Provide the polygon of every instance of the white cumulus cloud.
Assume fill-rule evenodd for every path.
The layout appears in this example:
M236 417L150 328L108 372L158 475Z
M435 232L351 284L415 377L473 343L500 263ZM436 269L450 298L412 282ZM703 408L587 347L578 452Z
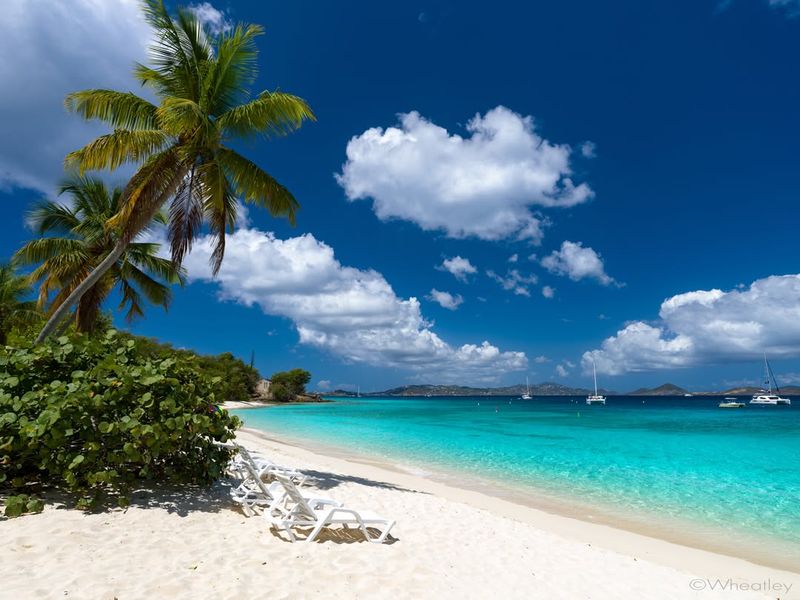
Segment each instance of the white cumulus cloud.
M84 122L80 117L68 114L64 108L64 98L68 93L87 88L108 88L139 92L141 87L134 82L131 73L135 61L144 61L151 31L143 20L139 0L72 0L68 3L42 0L6 0L3 4L3 16L0 20L0 100L0 140L0 185L32 188L49 194L54 193L56 184L63 176L63 160L67 153L78 148L105 131L102 125Z
M554 297L555 293L555 289L550 286L545 285L547 286L543 286L542 290L542 295L546 298L551 299Z
M336 178L350 200L373 198L373 211L381 220L400 219L414 222L425 230L441 230L453 238L475 237L486 240L510 238L526 239L536 243L541 241L543 220L532 212L533 207L570 207L584 202L594 194L587 184L573 182L570 162L572 151L569 146L550 142L538 135L532 117L524 117L499 105L484 115L477 114L467 124L467 136L463 137L433 123L414 111L399 115L399 126L369 129L351 139L346 148L347 160Z
M594 357L599 372L614 375L633 372L686 367L727 362L756 360L764 352L775 358L800 357L800 275L783 275L756 280L749 287L727 291L716 289L683 293L667 299L661 304L658 321L651 323L636 320L602 342L599 349L584 353L582 360L584 369L590 369Z
M449 310L455 311L464 301L462 296L458 294L454 295L445 291L440 291L434 288L426 298L431 301L438 303L440 306Z
M593 279L604 285L615 283L614 279L607 275L601 257L591 248L585 247L579 242L564 241L560 249L553 252L541 260L541 264L548 270L553 273L566 276L575 281L588 278Z
M469 275L477 273L477 268L466 258L459 256L444 259L442 265L436 268L449 272L454 276L461 281L466 282Z
M492 270L487 270L487 276L499 283L504 290L511 291L517 295L530 296L529 286L537 283L538 279L535 275L524 275L517 269L510 269L503 277Z
M227 31L232 28L232 24L226 17L224 13L216 8L208 2L203 2L196 4L191 4L186 8L194 13L200 22L203 23L208 30L215 34Z
M560 364L556 366L556 372L558 376L563 378L569 376L569 371L564 365Z
M373 270L362 270L342 265L335 257L333 249L310 234L282 240L270 233L244 227L227 237L225 260L217 278L212 279L209 264L213 243L208 237L200 238L185 261L190 279L218 283L221 297L250 306L257 306L265 313L288 318L294 323L301 343L327 351L347 361L385 367L396 367L420 373L437 373L455 381L490 381L505 373L525 369L528 361L523 352L502 351L487 341L454 347L442 340L422 316L417 298L400 298L381 274Z
M588 141L583 143L580 147L581 153L584 158L594 158L596 155L596 144L590 141Z

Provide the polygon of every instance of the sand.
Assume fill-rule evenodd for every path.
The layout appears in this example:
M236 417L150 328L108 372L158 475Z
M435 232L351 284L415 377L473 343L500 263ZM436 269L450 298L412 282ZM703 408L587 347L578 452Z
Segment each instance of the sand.
M158 490L137 492L130 507L92 514L49 506L43 513L0 522L0 599L75 598L99 599L212 598L482 598L605 599L644 598L800 598L800 576L729 557L546 512L487 495L442 484L423 476L290 445L244 430L238 437L244 445L267 452L276 461L307 470L318 481L310 487L355 508L367 508L397 521L390 543L379 546L364 542L360 535L330 534L311 544L290 543L273 534L262 517L247 518L228 501L228 483L222 481L209 490Z

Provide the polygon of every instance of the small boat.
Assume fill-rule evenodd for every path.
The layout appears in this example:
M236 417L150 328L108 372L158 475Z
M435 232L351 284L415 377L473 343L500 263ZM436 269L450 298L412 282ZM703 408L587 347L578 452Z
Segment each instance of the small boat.
M685 397L693 397L693 394L689 393L685 393L684 396Z
M742 408L747 405L743 402L739 401L739 399L735 397L725 397L723 401L718 404L719 408Z
M596 373L596 366L593 358L593 367L594 389L594 394L587 396L586 401L586 405L599 404L606 405L606 398L603 396L598 394L597 382Z
M759 392L753 395L750 404L757 405L790 405L792 401L788 398L781 398L778 386L771 368L768 362L764 353L765 383L767 389L763 389ZM773 393L773 381L775 384L775 390Z
M526 400L530 400L533 398L532 397L530 393L529 380L527 376L526 377L526 393L521 396L521 399Z

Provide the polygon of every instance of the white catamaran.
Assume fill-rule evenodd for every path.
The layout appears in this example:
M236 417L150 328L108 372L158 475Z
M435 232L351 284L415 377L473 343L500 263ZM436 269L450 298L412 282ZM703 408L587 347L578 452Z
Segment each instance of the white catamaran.
M768 387L753 395L750 404L759 405L790 405L792 400L780 397L780 391L778 387L777 382L766 358L766 354L764 354L764 359L765 377L764 384ZM775 390L773 393L773 381L775 384Z
M530 393L529 381L527 375L526 378L526 393L521 396L521 399L525 400L529 400L533 398L532 397Z
M594 394L587 396L586 401L586 405L599 404L606 405L606 398L603 396L598 394L597 382L596 371L596 366L593 358L593 367L594 389Z

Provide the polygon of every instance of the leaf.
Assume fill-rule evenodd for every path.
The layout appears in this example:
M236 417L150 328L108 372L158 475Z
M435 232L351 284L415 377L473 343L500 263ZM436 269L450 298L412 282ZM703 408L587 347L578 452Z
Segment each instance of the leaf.
M83 455L76 455L71 462L68 467L68 469L72 470L82 463L84 462L85 458Z
M42 511L44 507L44 504L42 500L36 498L32 498L27 501L25 507L28 512L33 513L37 513Z

